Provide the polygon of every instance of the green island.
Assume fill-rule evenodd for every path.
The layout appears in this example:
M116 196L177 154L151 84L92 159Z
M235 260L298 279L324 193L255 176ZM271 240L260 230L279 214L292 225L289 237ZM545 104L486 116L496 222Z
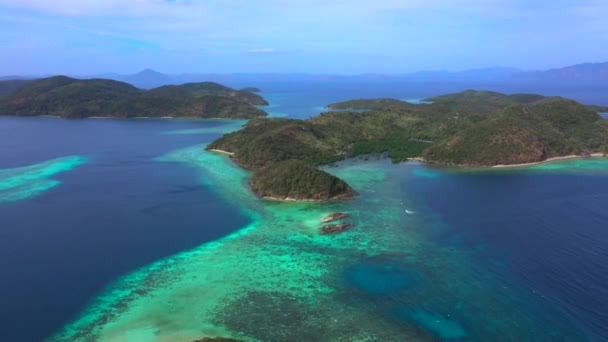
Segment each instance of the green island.
M269 105L262 97L249 91L240 91L212 82L191 83L180 85L169 85L147 90L139 89L127 83L105 79L78 79L62 76L56 76L47 78L23 82L7 81L0 82L0 89L7 89L0 99L0 115L33 116L47 115L68 118L111 117L125 118L148 117L180 117L246 119L267 116L266 112L256 107Z
M342 111L327 112L306 120L279 118L253 119L241 130L227 134L208 145L207 149L230 153L234 161L240 166L257 172L252 183L255 194L289 194L289 197L310 200L328 200L330 191L326 189L325 196L310 196L309 188L319 195L320 178L309 177L311 167L330 164L347 158L372 154L385 154L395 162L413 159L441 165L454 166L482 167L536 163L558 158L576 156L599 156L608 153L608 122L597 113L604 107L584 105L568 99L530 94L506 95L494 92L469 90L459 93L428 98L420 105L392 99L353 100L329 105L326 109ZM275 172L277 168L284 168L294 162L279 166L275 164L298 159L302 164L285 172ZM294 184L288 190L284 184Z
M350 198L356 195L356 192L344 181L322 170L318 169L303 161L293 159L275 163L265 168L254 174L250 181L250 185L253 191L258 197L282 200L334 200Z
M242 92L246 92L257 93L262 92L262 90L256 87L247 87L239 90Z

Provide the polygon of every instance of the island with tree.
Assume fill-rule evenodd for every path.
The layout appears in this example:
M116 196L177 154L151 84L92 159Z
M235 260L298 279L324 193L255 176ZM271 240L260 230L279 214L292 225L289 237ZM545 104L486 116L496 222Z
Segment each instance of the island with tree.
M257 172L252 179L269 179L261 176L268 172L272 174L272 182L251 182L256 194L263 196L267 194L280 194L272 197L287 197L284 184L297 184L299 199L314 200L328 200L330 189L319 191L322 184L309 175L311 168L362 155L373 154L385 154L395 162L413 159L435 164L453 166L482 167L535 163L566 156L580 156L603 155L608 152L608 122L597 113L602 107L585 105L568 99L529 94L506 95L494 92L469 90L460 93L428 98L420 105L392 99L361 99L332 104L327 107L330 111L306 120L279 118L251 119L243 129L227 134L208 145L208 149L227 151L238 165ZM288 172L272 172L276 168L294 165L294 160L300 161L299 167L290 167ZM314 194L325 193L322 197L304 192L305 188L315 189Z
M250 185L253 191L258 197L277 200L296 201L325 201L351 198L357 194L347 183L340 179L301 160L293 159L274 163L260 170L254 174L250 181Z
M147 117L179 117L245 119L265 116L268 114L257 106L269 105L262 97L249 91L240 91L212 82L191 83L180 85L168 85L148 90L139 89L127 83L105 79L78 79L62 76L24 81L0 81L0 89L7 89L0 96L0 115L33 116L47 115L69 118L108 117L126 118Z

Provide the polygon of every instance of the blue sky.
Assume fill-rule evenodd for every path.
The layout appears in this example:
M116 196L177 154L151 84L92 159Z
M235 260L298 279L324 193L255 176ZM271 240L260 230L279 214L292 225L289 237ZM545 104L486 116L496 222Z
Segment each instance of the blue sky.
M529 69L543 69L585 62L608 61L608 0L274 0L0 0L0 74L90 74L106 72L131 73L147 67L168 73L209 72L243 72L398 73L425 70L454 70L498 66L508 66Z

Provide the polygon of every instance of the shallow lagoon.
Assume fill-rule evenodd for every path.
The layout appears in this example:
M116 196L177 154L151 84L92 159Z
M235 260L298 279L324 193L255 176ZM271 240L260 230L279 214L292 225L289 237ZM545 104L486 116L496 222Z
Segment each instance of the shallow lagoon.
M570 318L546 298L533 294L514 278L510 279L493 270L499 264L476 261L477 251L439 242L432 237L444 230L441 220L417 205L415 199L404 195L401 186L417 173L427 178L450 177L450 172L429 171L419 164L393 165L386 160L348 161L327 169L346 180L362 194L357 199L343 203L325 204L275 203L256 199L244 185L248 174L234 165L227 157L207 152L199 146L170 153L159 159L165 162L178 162L198 170L219 195L235 203L251 218L252 223L232 235L156 263L118 281L92 305L82 318L69 326L55 340L71 340L93 336L99 341L155 341L160 340L189 341L206 336L222 335L251 340L313 340L317 341L354 340L534 340L585 340L585 335ZM321 217L335 211L349 212L355 224L354 229L338 236L321 236L317 234ZM415 207L416 215L409 215L404 211Z

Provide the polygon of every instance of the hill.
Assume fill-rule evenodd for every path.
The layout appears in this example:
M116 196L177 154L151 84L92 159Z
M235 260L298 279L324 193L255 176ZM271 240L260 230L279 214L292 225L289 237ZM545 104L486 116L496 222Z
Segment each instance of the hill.
M435 145L426 150L423 155L427 160L443 164L482 166L539 162L549 158L570 155L587 155L597 152L608 152L608 124L599 118L597 113L573 101L562 99L551 99L527 106L523 105L510 106L501 110L491 118L478 123Z
M176 86L165 86L148 90L142 90L123 82L104 79L76 79L62 76L33 80L0 98L0 114L23 116L51 115L69 118L104 117L166 117L233 118L249 118L265 116L265 112L254 106L267 104L266 100L255 94L236 90L211 82L193 83Z
M15 91L23 86L29 82L29 80L19 79L13 79L9 80L6 80L0 81L0 97L7 95Z
M239 90L242 91L256 93L262 92L262 90L256 87L247 87Z
M564 81L608 81L608 62L601 63L586 63L568 66L562 68L552 69L544 71L532 72L517 73L513 76L516 78L531 79L557 81L555 80Z
M173 78L170 76L156 71L151 69L146 69L134 74L125 76L118 80L134 85L139 88L144 88L144 89L166 85L171 84L174 82Z
M431 98L432 103L415 105L395 100L357 100L328 106L332 108L352 108L369 110L364 112L328 112L307 120L279 119L256 119L249 122L242 130L226 135L210 144L209 148L222 150L234 153L234 160L241 166L255 170L262 169L279 161L297 159L316 165L326 164L349 157L373 153L385 153L396 162L416 157L422 157L429 162L475 166L487 166L541 161L551 157L573 154L586 154L590 152L606 152L608 143L608 122L602 119L593 108L566 99L527 94L507 95L491 92L466 91L461 93Z
M356 192L346 183L342 180L324 171L318 169L302 161L293 159L276 163L254 174L250 181L251 188L256 195L263 198L283 200L294 200L323 201L343 199L355 196Z

